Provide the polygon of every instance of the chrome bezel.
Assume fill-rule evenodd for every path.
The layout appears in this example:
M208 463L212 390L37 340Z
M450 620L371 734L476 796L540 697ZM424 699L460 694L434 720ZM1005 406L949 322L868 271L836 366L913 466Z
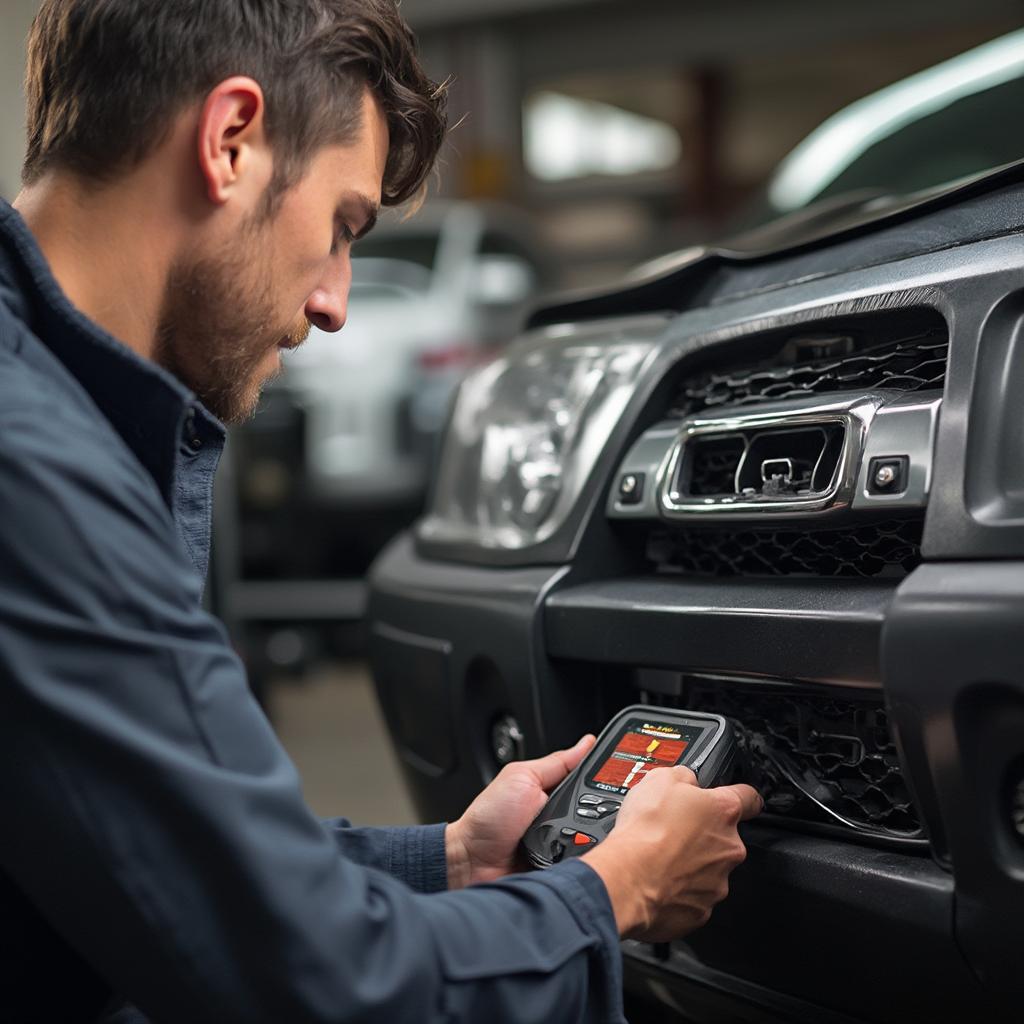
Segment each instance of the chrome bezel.
M854 498L858 473L869 427L877 412L892 395L869 394L828 402L818 399L772 408L759 407L757 411L745 412L738 410L713 417L699 415L685 420L660 469L657 482L658 505L661 515L673 519L748 518L822 516L848 508ZM833 425L839 423L845 428L843 444L833 476L825 490L805 495L766 496L762 494L696 497L681 494L674 488L688 442L697 437L741 435L748 431Z

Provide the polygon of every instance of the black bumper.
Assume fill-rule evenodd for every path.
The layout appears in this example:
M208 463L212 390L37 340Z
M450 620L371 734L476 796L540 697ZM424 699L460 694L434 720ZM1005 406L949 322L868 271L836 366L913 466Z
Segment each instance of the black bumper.
M809 834L763 818L745 829L750 858L734 875L731 895L703 930L670 948L625 943L628 987L683 1006L695 1020L1010 1020L1020 983L1012 965L1024 941L1024 846L1016 845L1000 802L1024 741L1024 660L1018 638L1024 611L1024 575L1005 562L922 567L899 586L877 582L829 587L788 581L701 584L636 578L594 582L575 578L569 567L486 569L425 560L403 536L385 552L373 571L370 609L371 653L379 694L411 793L424 820L454 819L495 770L489 730L496 717L512 713L523 726L527 756L535 756L596 730L610 717L623 673L648 668L807 680L817 685L882 689L896 722L905 769L932 843L916 849L879 848L836 836Z

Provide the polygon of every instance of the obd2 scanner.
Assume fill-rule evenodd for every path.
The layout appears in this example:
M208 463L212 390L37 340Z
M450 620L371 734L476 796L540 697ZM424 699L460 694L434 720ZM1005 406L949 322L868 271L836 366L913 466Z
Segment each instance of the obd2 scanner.
M683 765L693 770L702 789L731 782L737 749L731 724L722 716L635 704L619 712L602 731L590 753L555 790L524 836L523 845L531 865L543 868L593 848L613 829L622 798L648 774L657 768Z

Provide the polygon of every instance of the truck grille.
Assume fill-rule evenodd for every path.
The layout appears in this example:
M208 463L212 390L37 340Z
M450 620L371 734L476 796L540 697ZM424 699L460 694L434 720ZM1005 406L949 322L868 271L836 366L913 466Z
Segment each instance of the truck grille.
M706 527L687 529L665 527L651 531L647 537L646 556L660 572L710 576L787 576L866 578L890 577L903 578L920 562L923 517L906 518L827 529L764 527L737 529L718 529Z
M792 823L838 830L845 835L921 845L927 841L908 790L884 706L879 696L780 683L751 683L688 676L677 706L724 715L735 724L745 759L744 777L754 783L765 798L766 812Z
M796 503L825 500L836 479L843 443L842 430L823 421L797 418L811 406L798 400L831 393L830 403L866 401L872 393L938 392L944 387L948 357L948 327L934 310L917 308L823 321L716 344L694 354L681 367L665 415L689 424L663 498L662 521L643 532L643 553L658 572L722 577L749 576L843 578L903 578L920 563L924 508L903 514L880 509L840 517L798 520ZM736 511L737 525L724 528L712 524ZM762 502L764 515L744 510L745 503Z
M945 329L936 327L883 343L861 346L851 334L828 338L804 338L789 342L770 359L725 370L708 371L686 379L678 390L669 415L683 417L722 407L748 406L760 403L806 397L817 394L888 389L906 392L943 388L948 357L948 338Z

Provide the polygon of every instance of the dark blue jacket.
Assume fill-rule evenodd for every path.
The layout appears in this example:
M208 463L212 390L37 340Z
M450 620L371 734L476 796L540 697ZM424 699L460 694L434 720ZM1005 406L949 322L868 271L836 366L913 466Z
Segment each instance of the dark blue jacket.
M69 305L19 214L0 202L0 1022L95 1020L120 996L157 1021L208 1022L490 1022L621 1021L619 947L607 894L598 876L581 861L455 893L446 892L443 828L361 829L315 819L303 802L297 774L254 700L221 626L199 604L208 557L213 479L224 438L223 428L178 381L113 339Z

